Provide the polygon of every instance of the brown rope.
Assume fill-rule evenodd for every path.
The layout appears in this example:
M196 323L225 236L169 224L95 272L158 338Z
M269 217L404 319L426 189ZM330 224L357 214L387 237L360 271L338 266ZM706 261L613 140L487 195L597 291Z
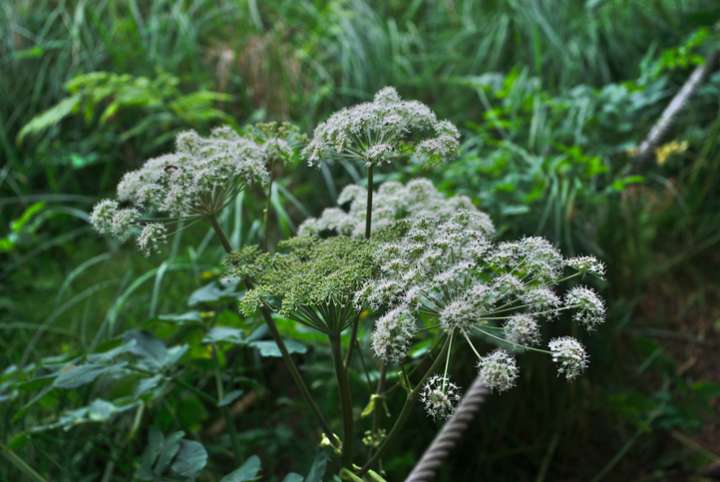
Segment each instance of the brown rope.
M436 472L459 441L463 434L475 417L486 395L489 391L477 376L470 388L451 417L436 436L431 444L426 450L419 462L404 482L430 482L435 479Z

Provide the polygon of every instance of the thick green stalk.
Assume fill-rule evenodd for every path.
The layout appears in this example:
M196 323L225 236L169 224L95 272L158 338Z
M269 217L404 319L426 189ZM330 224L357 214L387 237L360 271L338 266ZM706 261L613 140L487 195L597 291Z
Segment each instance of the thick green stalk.
M380 445L377 450L365 464L360 471L361 475L367 472L382 456L388 448L390 443L398 433L411 411L412 405L420 392L428 376L436 370L442 361L443 356L448 348L449 343L449 339L446 339L431 365L408 395L402 408L392 428Z
M208 219L216 235L220 241L224 249L229 255L232 251L232 247L227 237L218 222L216 216L209 216Z
M358 313L352 323L351 335L350 336L349 344L344 363L345 369L347 370L349 366L357 339L357 335L359 326L360 313Z
M344 467L351 467L353 454L353 423L352 400L347 371L343 362L340 336L334 333L330 335L330 341L332 353L339 390L343 424L342 463Z
M373 193L373 164L369 164L368 169L368 176L367 199L366 217L365 230L365 238L370 240L371 234L372 213Z

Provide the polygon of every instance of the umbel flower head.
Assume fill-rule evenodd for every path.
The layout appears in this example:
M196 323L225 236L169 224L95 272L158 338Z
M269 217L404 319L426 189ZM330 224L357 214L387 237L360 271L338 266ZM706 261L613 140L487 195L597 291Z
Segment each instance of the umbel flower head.
M442 162L456 155L459 145L459 132L453 124L445 120L440 121L429 107L418 101L403 101L393 87L386 87L377 92L372 102L366 102L341 110L316 127L312 138L304 152L311 166L336 158L344 158L363 162L369 165L387 164L400 157L414 157L423 162Z
M301 151L306 142L306 135L302 133L296 125L288 122L277 122L273 121L253 124L244 129L245 136L257 144L263 152L264 157L267 163L268 170L271 171L280 164L288 166L298 165L302 159Z
M228 258L228 274L242 278L253 286L240 301L240 309L247 315L253 314L262 306L269 306L282 315L328 334L337 334L350 324L358 313L353 304L354 293L370 278L374 270L374 264L371 254L371 245L369 241L338 237L324 239L298 237L279 243L275 253L261 253L255 248L246 248Z
M410 181L404 185L398 182L384 182L373 195L373 216L372 233L395 229L412 219L426 219L436 216L450 216L461 211L467 217L467 221L475 230L483 232L488 237L494 236L495 229L488 215L476 209L465 195L447 198L438 191L429 180L420 178ZM324 234L339 234L358 238L364 235L367 200L367 191L365 187L357 185L349 185L342 190L337 201L339 206L347 206L347 210L337 207L326 209L319 218L309 218L300 225L298 233L305 236Z
M182 219L195 219L217 215L237 192L250 184L268 182L269 176L265 162L266 152L255 142L241 137L229 127L214 129L210 137L204 138L192 130L179 134L176 140L176 151L147 161L140 169L126 173L117 187L117 200L103 200L96 205L91 215L91 222L99 232L124 240L133 235L137 236L138 243L143 252L155 251L167 237L167 231L161 223L173 222Z
M435 375L429 378L423 388L420 394L420 399L424 407L427 414L437 421L441 421L451 416L454 412L455 406L460 399L460 391L459 387L450 381L447 377Z
M467 342L477 356L480 375L491 389L502 391L512 388L520 374L514 354L533 349L551 356L558 365L558 373L570 380L578 376L588 364L580 342L569 337L552 343L548 350L542 348L542 324L558 318L565 313L590 331L604 322L605 310L601 298L589 287L571 287L563 297L560 292L567 282L590 273L600 277L604 271L598 261L590 257L567 259L548 241L539 237L526 237L516 241L495 242L492 221L465 197L444 198L426 179L405 184L386 183L378 189L373 211L377 220L372 253L375 270L354 294L357 308L370 308L379 313L372 335L372 349L378 357L389 363L402 362L415 338L427 327ZM313 239L333 233L357 238L361 237L366 197L361 187L349 185L340 196L339 203L349 203L347 210L338 208L327 209L320 218L307 220L301 227L301 235ZM431 385L424 400L433 400L433 413L448 413L437 408L444 403L443 390ZM490 346L489 354L483 355L475 344L482 340Z

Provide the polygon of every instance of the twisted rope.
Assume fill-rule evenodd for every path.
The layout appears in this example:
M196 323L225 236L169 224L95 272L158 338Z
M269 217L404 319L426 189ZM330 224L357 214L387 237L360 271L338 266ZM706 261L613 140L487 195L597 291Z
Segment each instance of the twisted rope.
M461 438L463 434L475 417L488 391L478 376L473 383L454 413L435 437L431 445L427 448L419 462L404 482L429 482L434 480L437 470Z

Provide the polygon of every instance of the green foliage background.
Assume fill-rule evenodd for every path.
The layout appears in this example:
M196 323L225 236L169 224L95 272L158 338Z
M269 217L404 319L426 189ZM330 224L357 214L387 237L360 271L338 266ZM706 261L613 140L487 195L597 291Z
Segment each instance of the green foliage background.
M720 344L718 245L720 241L720 73L713 70L664 139L678 144L644 162L630 155L692 70L720 46L716 31L720 8L714 0L513 0L491 1L239 0L83 1L19 0L0 4L0 369L0 450L9 463L0 464L0 480L128 480L154 470L176 476L188 467L159 467L147 447L162 446L198 457L196 440L206 448L209 461L197 480L214 481L236 469L243 476L282 481L289 472L307 474L306 481L317 480L326 461L315 453L316 430L272 348L262 344L265 332L237 314L235 287L220 284L222 255L210 233L198 228L178 235L166 253L148 260L91 232L86 212L98 198L110 194L123 172L170 148L175 133L191 127L203 132L223 122L238 126L261 120L293 120L306 131L337 108L366 99L384 85L395 85L405 98L419 98L463 130L463 154L455 163L430 171L380 172L380 179L430 176L446 193L466 193L494 218L503 239L536 232L548 237L569 253L594 253L608 264L609 322L591 342L592 365L587 377L571 386L559 382L547 363L528 357L519 389L486 402L475 425L443 469L442 480L701 480L701 469L720 460L718 348ZM340 188L360 176L350 165L317 171L302 167L284 174L271 193L276 240L288 237L303 219L332 204ZM310 332L280 319L281 332L291 341L327 412L337 414L326 345ZM438 428L417 409L406 433L385 462L388 480L402 480ZM262 208L247 192L225 211L223 223L235 247L257 241ZM162 376L134 378L109 385L101 380L116 367L114 358L88 355L123 349ZM254 457L239 469L221 416L222 406L231 407L244 457ZM212 359L216 357L234 387L217 407ZM474 376L471 359L453 375L466 386ZM352 380L361 393L364 380Z

